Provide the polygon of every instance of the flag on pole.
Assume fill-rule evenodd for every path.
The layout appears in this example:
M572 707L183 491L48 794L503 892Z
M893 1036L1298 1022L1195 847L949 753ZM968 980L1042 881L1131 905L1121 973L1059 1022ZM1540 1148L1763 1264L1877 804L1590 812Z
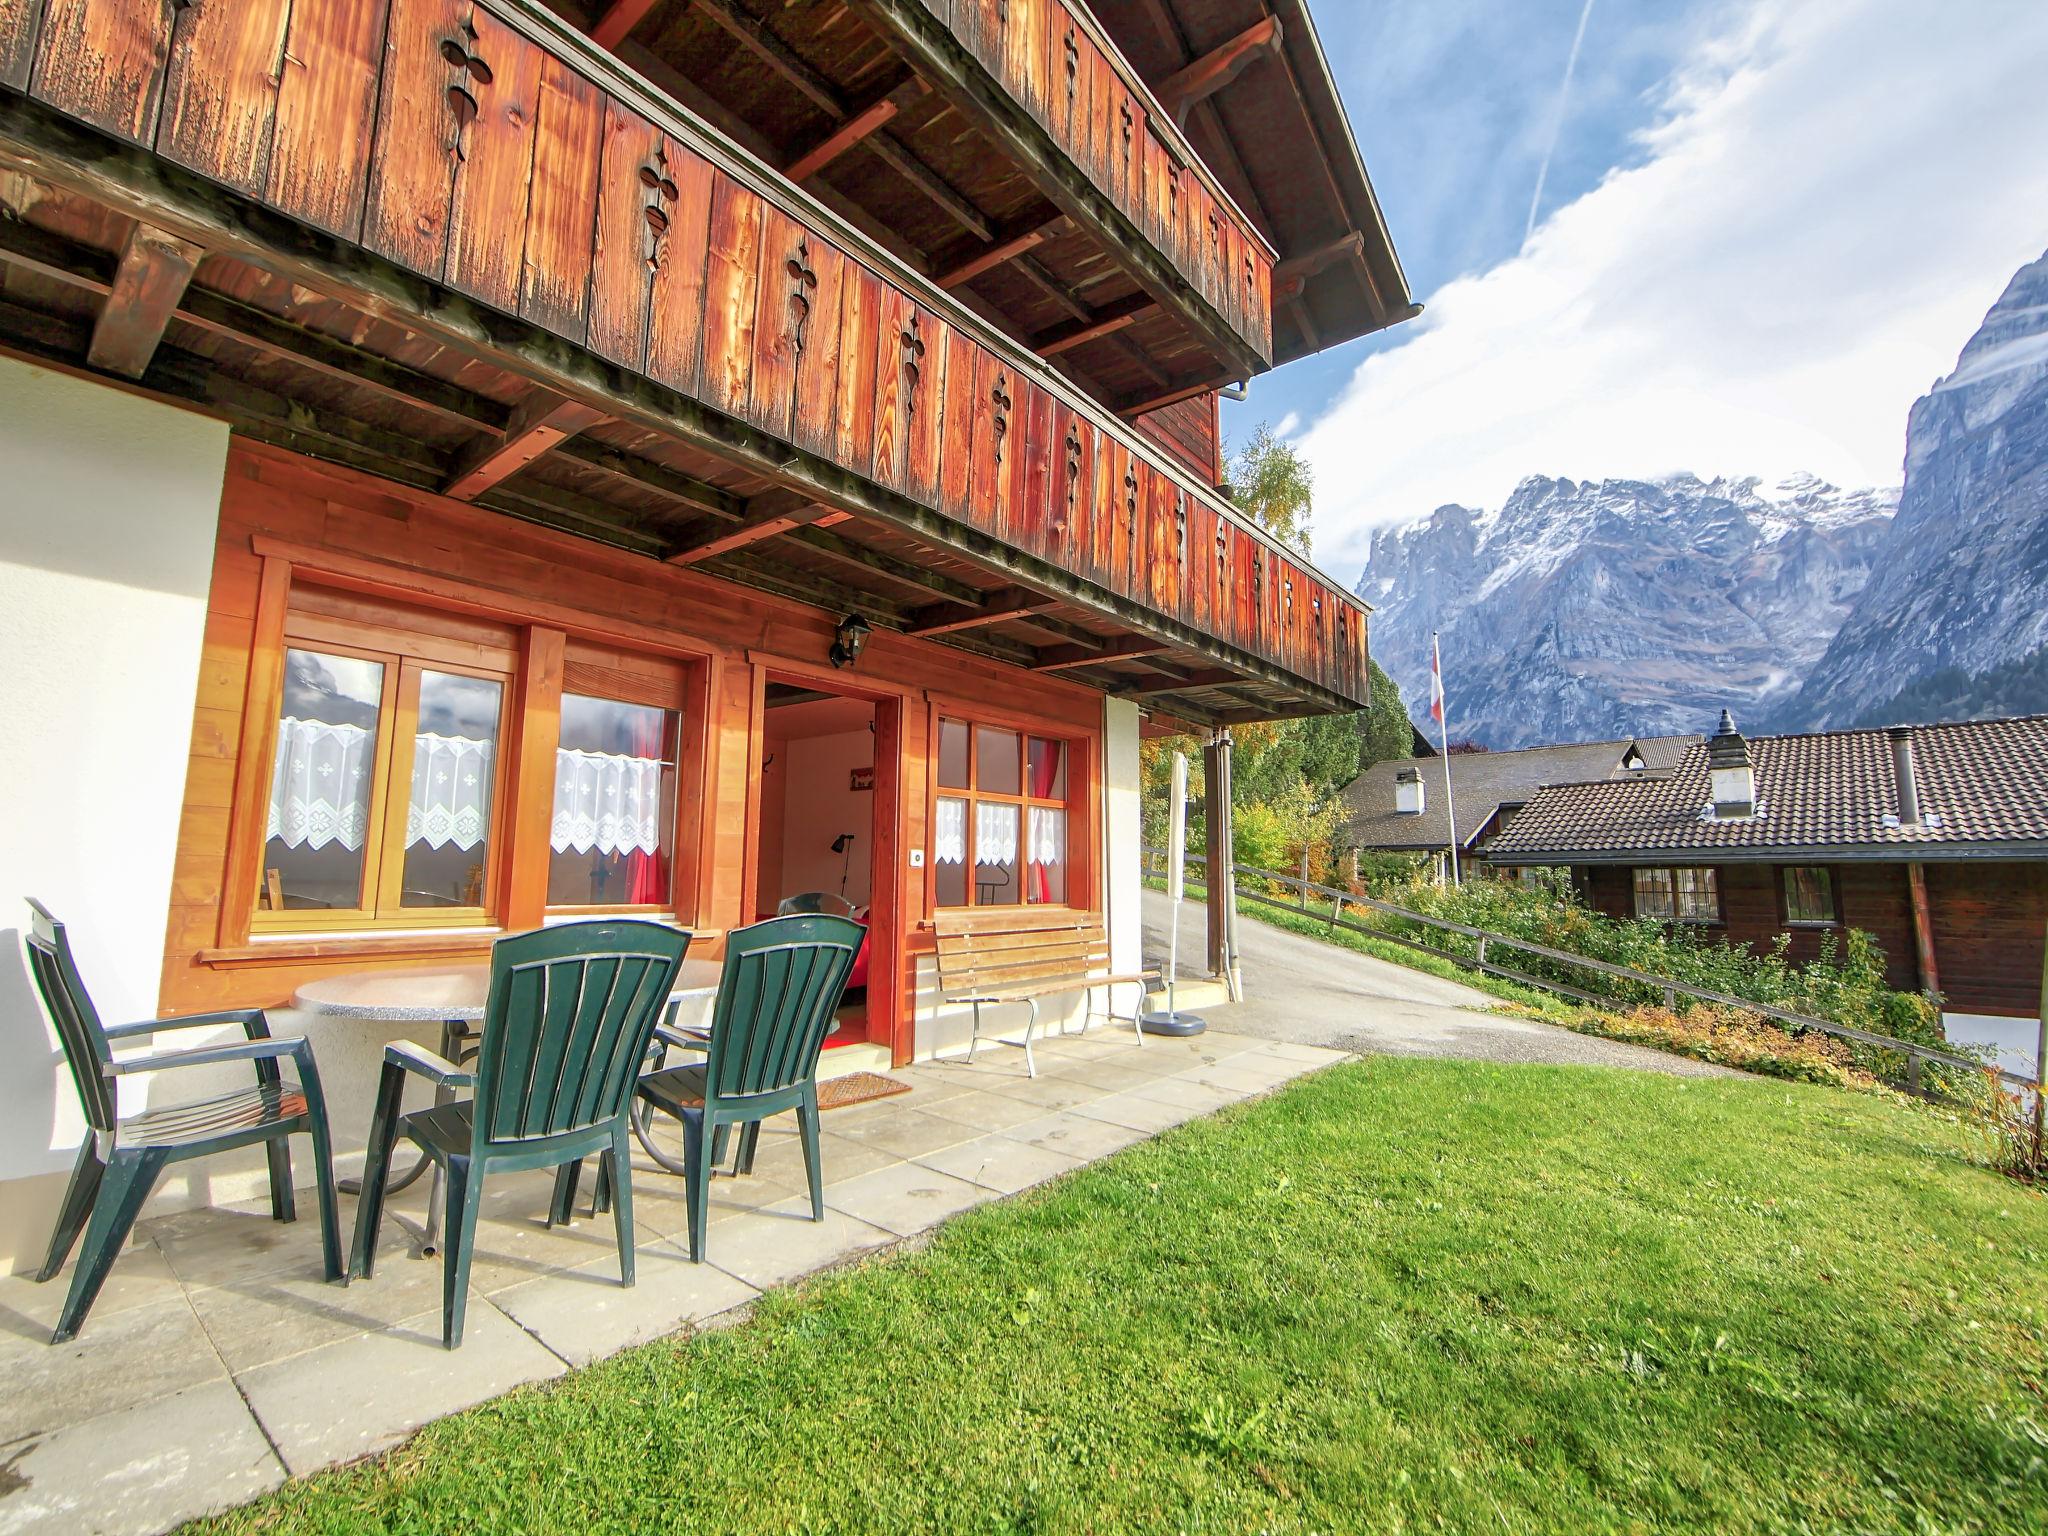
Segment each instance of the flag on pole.
M1433 631L1430 715L1439 727L1443 763L1446 812L1449 826L1448 865L1452 884L1461 883L1455 804L1452 786L1446 705L1442 677L1439 636Z

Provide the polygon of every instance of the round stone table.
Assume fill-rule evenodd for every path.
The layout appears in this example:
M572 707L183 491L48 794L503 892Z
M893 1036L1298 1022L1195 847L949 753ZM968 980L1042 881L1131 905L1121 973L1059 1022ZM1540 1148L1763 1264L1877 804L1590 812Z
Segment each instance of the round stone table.
M475 1057L487 1003L490 969L487 962L436 968L395 967L331 975L304 983L293 993L292 1006L310 1013L338 1019L391 1024L440 1023L439 1055L459 1065ZM721 961L685 958L679 968L670 1004L709 1000L716 995L722 971ZM442 1189L437 1170L429 1201L428 1217L420 1252L430 1257L437 1251L442 1211ZM644 1146L660 1162L680 1172L680 1161L653 1145L646 1114L635 1113L635 1127ZM430 1160L423 1155L412 1167L388 1182L387 1194L409 1187L428 1168ZM350 1193L360 1192L360 1180L343 1180L341 1188ZM437 1090L437 1103L454 1097L446 1090Z

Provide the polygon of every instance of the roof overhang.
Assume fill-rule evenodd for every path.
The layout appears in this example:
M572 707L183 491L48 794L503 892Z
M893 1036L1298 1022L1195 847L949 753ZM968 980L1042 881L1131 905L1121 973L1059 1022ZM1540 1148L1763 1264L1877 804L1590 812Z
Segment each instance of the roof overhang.
M2048 845L2030 841L1909 846L1790 845L1763 849L1662 848L1566 852L1486 851L1486 861L1506 866L1624 866L1831 863L2048 862Z

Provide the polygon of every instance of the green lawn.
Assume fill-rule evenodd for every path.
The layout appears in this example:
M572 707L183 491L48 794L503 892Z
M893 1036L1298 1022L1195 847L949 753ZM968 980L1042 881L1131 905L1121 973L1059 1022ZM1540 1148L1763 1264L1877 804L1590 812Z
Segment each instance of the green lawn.
M945 1228L925 1252L865 1264L765 1302L745 1326L644 1349L441 1422L388 1460L295 1484L205 1530L616 1533L653 1531L1154 1532L2042 1531L2048 1518L2048 1201L1969 1164L1963 1132L1939 1116L1872 1097L1775 1082L1386 1059L1339 1068Z

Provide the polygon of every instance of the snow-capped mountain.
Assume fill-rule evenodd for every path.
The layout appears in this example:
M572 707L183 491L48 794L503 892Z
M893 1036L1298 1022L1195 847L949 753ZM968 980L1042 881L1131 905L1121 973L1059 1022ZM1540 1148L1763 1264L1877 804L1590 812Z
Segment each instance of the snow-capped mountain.
M1358 592L1375 606L1371 648L1419 717L1426 711L1430 631L1441 630L1452 733L1497 747L1708 729L1724 705L1747 719L1767 716L1796 694L1871 577L1899 503L1896 490L1844 491L1807 476L1766 487L1753 478L1702 480L1688 473L1655 481L1526 479L1497 511L1446 505L1419 523L1376 534Z
M1841 726L1903 713L1949 715L2048 708L2039 656L2048 645L2048 255L2019 270L1963 350L1955 370L1916 403L1909 414L1904 494L1871 579L1806 682L1792 710L1805 726Z

